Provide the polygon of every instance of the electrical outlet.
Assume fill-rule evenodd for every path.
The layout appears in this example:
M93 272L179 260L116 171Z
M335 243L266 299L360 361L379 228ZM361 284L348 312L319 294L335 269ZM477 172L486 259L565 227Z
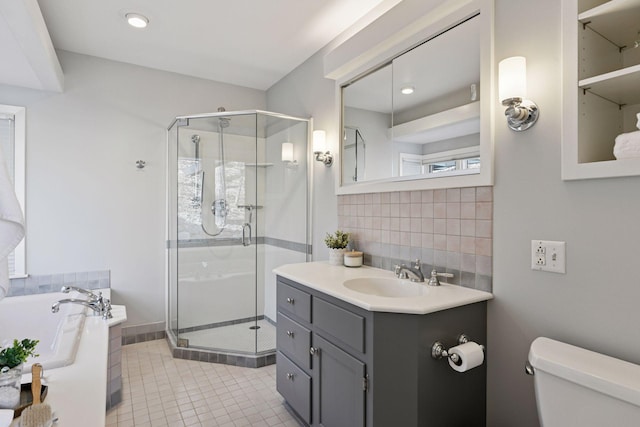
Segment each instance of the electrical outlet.
M566 242L554 241L531 240L531 267L533 270L546 271L565 274L566 272Z

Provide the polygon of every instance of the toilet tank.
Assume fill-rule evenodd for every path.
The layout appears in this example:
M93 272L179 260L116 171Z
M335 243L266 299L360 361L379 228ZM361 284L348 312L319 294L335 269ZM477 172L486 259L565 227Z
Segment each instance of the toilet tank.
M640 366L611 357L547 338L539 337L531 345L528 359L534 370L534 379L537 404L541 425L545 427L640 426Z

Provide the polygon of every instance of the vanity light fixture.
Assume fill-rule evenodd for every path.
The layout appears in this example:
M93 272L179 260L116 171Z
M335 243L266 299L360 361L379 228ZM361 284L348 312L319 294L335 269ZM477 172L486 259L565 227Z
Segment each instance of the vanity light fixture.
M126 13L125 17L129 25L133 27L141 29L147 27L149 20L146 16L136 13Z
M523 131L534 125L539 116L539 109L535 103L526 99L526 58L521 56L517 56L504 59L499 63L499 98L502 104L507 107L505 114L509 128L515 131Z
M405 86L401 88L401 93L405 95L409 95L414 93L415 89L413 86Z
M323 130L313 130L313 151L315 155L315 160L324 163L325 166L330 167L333 162L333 157L330 152L326 150L326 132Z

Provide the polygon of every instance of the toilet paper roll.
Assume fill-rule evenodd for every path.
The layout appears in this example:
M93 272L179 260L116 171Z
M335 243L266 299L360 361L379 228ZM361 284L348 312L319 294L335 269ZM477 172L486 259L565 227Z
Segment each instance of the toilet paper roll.
M469 342L456 346L455 346L448 350L450 355L455 354L459 356L459 360L458 364L452 361L450 356L448 360L451 368L458 372L465 372L481 365L484 360L484 352L482 347L478 344L474 342Z

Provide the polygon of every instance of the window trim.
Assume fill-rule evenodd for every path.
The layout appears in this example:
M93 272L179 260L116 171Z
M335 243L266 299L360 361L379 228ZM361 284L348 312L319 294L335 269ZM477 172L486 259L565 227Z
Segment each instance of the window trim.
M456 149L435 153L423 155L418 154L406 153L401 152L399 155L399 170L400 176L403 176L404 166L405 161L413 163L421 163L422 167L422 171L421 175L433 176L435 173L428 170L429 164L446 161L457 161L455 172L459 174L466 174L477 173L477 169L471 169L461 168L460 161L463 161L480 156L479 147L477 146L463 148ZM446 174L448 172L439 172L438 175Z

